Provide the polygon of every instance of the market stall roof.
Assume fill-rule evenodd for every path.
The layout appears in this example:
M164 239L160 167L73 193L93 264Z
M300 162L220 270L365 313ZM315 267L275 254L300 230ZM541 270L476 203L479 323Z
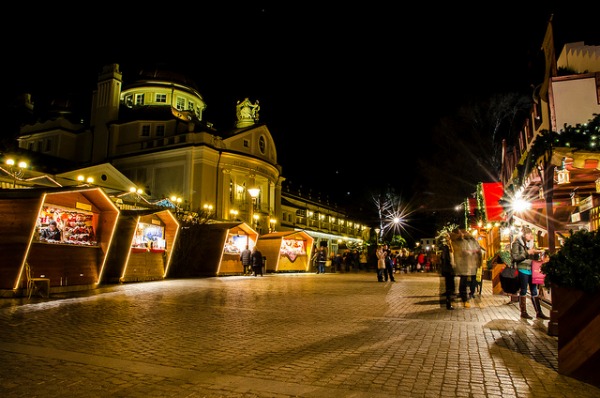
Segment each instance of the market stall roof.
M569 201L573 194L584 197L596 192L596 182L600 177L600 152L594 152L582 150L576 150L566 147L553 148L552 164L558 167L564 164L569 173L569 182L562 184L555 183L553 189L553 201Z
M499 222L505 220L504 209L500 202L500 200L504 193L503 184L500 182L491 182L489 183L481 183L483 197L487 220L491 222Z
M513 216L515 221L519 221L535 229L540 230L545 234L547 233L546 216L547 212L544 201L538 201L533 204L531 209L523 212L518 213ZM549 217L551 221L553 221L555 231L560 233L569 232L571 216L578 206L573 206L564 202L556 202L553 207L553 214Z
M307 233L303 231L282 231L280 232L273 232L266 234L260 235L260 240L278 239L286 237L290 237L295 235L299 235L303 236L312 240L313 238Z

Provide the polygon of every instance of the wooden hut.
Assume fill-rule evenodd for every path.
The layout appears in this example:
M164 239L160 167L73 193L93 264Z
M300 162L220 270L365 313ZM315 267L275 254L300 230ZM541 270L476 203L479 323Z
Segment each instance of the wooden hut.
M245 223L239 222L221 222L183 226L177 244L173 261L168 273L167 277L172 278L208 276L241 275L245 272L240 260L241 252L247 244L251 250L255 246L259 234Z
M112 247L101 279L102 283L138 282L160 280L165 278L171 261L179 231L179 223L169 209L155 210L122 210L118 219L116 229L116 237L112 242Z
M98 284L114 232L119 210L102 189L86 186L78 187L39 189L16 189L0 191L0 214L4 222L0 232L0 248L3 258L0 264L0 293L3 297L24 295L24 291L29 287L28 278L37 278L48 281L49 293L65 291L84 290L96 288ZM61 231L61 237L56 240L43 240L43 232L51 222L55 222Z
M303 231L283 231L261 235L257 243L257 247L267 260L266 268L266 272L282 273L283 272L305 272L310 271L310 253L314 239L307 233Z

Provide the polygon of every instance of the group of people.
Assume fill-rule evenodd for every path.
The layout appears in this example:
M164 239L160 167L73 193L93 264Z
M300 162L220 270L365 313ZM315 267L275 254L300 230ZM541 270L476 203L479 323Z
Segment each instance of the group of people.
M258 275L263 276L263 270L264 262L263 255L255 245L251 251L247 244L244 249L240 255L240 260L244 268L244 273L248 275L252 275L252 273L255 277Z
M445 297L446 307L449 311L454 309L453 303L456 289L455 276L459 276L459 296L465 308L470 308L470 298L474 297L477 285L476 276L478 268L482 266L483 250L475 238L465 230L457 230L443 235L440 261L441 271L445 284ZM511 244L511 258L518 270L518 276L520 284L519 299L521 318L526 319L532 319L532 316L528 314L526 305L528 288L536 314L536 318L545 320L550 319L542 311L537 285L532 282L532 262L535 256L542 254L543 250L535 248L532 229L523 226L521 234L517 235Z

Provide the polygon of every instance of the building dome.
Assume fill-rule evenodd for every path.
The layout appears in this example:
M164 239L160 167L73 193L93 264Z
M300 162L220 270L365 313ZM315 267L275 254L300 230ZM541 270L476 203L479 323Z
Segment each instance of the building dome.
M198 89L195 81L194 81L186 75L166 66L156 65L154 66L144 67L137 70L133 76L129 79L132 85L142 82L146 82L152 80L156 80L178 84L192 88L197 91Z

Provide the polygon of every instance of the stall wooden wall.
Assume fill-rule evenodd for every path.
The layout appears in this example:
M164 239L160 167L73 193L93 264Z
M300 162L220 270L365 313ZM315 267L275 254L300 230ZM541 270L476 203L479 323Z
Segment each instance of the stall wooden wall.
M50 279L50 287L81 285L92 285L97 283L103 254L100 248L95 246L84 246L60 244L38 243L33 243L30 250L27 260L31 268L32 277L42 277Z
M101 283L119 283L124 270L129 253L131 249L131 245L137 223L137 216L125 215L121 214L117 221L115 236L112 242L102 277Z
M0 262L0 289L13 289L19 277L21 266L24 262L27 249L38 215L38 211L41 205L41 197L31 197L33 198L5 199L0 200L0 214L2 217L2 228L0 228L0 251L2 258Z
M135 282L161 280L163 277L165 269L165 252L159 252L146 251L139 253L131 253L128 261L125 275L123 277L122 282Z

